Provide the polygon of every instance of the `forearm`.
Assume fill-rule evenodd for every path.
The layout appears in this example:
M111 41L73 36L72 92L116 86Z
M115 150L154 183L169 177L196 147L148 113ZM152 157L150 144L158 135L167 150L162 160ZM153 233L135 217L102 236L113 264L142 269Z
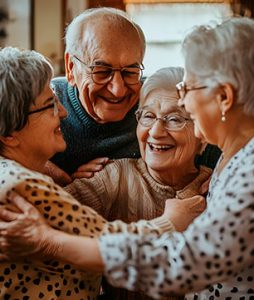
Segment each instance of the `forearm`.
M166 217L162 216L151 220L141 220L137 222L133 222L128 224L120 220L116 220L111 222L108 222L105 226L103 232L106 233L134 233L140 235L148 234L151 233L155 233L159 235L160 235L165 232L171 232L175 231L174 225Z
M51 229L42 246L43 249L41 253L45 256L56 259L61 260L76 266L79 269L86 271L98 272L102 273L104 269L104 265L100 253L97 239L88 237L78 236L71 235L57 230Z

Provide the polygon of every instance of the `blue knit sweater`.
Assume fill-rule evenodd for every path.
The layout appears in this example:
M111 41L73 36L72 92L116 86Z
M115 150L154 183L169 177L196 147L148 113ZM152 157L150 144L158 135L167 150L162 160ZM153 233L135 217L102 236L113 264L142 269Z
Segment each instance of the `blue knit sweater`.
M121 158L135 158L140 157L140 153L136 136L136 125L137 125L134 113L137 108L137 105L130 111L122 121L103 124L99 124L86 113L78 97L78 92L76 88L69 85L65 77L54 78L52 82L55 92L61 102L68 112L68 117L61 122L61 127L67 146L66 152L56 154L52 159L53 162L69 174L72 174L79 166L88 162L93 159L100 157L108 157L112 159Z

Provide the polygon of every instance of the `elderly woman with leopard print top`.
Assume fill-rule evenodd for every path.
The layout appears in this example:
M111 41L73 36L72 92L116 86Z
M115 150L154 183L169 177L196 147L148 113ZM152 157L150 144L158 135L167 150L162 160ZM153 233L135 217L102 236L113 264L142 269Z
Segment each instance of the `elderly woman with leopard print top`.
M56 153L65 149L66 145L60 129L60 120L66 116L66 111L56 98L50 86L50 81L52 77L52 67L44 57L35 51L21 51L16 48L8 47L0 50L0 115L0 173L1 191L0 214L3 219L15 223L21 231L17 234L23 234L27 237L32 236L35 231L22 230L22 218L18 212L25 211L24 217L28 216L31 222L36 220L36 216L31 208L26 209L28 204L20 204L20 198L16 202L18 208L4 199L11 196L9 190L14 190L37 208L43 216L46 223L53 228L70 235L88 237L97 237L104 233L123 232L148 233L155 232L159 234L165 231L172 231L177 223L172 224L167 218L178 219L183 212L178 208L186 208L185 219L185 224L187 224L204 209L204 200L198 197L191 199L187 206L183 203L171 201L166 206L164 215L150 221L141 221L137 223L126 224L120 221L108 222L89 207L82 205L47 176L43 175L44 166L48 159ZM1 262L0 275L0 299L96 299L100 288L100 274L91 274L81 270L73 265L53 259L40 259L36 256L24 255L29 247L23 247L22 251L17 247L13 247L15 255L11 262ZM4 239L0 238L0 251L7 249L9 244ZM5 235L4 223L1 222L0 228L1 234ZM191 204L197 205L191 212L187 209ZM76 258L75 249L73 249L72 258ZM23 255L23 259L17 259L18 255ZM44 244L37 244L39 249ZM175 207L172 211L172 202Z

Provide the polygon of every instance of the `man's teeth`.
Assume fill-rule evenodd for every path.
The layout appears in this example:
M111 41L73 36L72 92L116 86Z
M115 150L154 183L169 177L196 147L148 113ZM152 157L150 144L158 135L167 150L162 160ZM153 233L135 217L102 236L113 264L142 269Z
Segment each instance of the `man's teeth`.
M151 150L159 151L163 151L171 149L173 146L174 145L158 145L149 143L149 146Z
M120 99L103 99L106 101L110 103L116 104L119 103L120 103L126 98L124 97Z
M120 100L118 99L114 100L110 99L109 102L116 103L123 101L122 100L121 98Z

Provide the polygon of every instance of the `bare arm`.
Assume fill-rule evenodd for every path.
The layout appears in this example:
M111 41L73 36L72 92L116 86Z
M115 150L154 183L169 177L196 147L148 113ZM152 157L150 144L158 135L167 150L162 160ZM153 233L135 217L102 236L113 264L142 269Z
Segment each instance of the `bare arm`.
M85 271L89 270L89 271L102 273L104 270L104 265L99 249L98 239L94 238L75 236L54 230L51 229L48 236L45 240L43 254L51 258L55 258L59 260L64 261L73 265L80 269Z

